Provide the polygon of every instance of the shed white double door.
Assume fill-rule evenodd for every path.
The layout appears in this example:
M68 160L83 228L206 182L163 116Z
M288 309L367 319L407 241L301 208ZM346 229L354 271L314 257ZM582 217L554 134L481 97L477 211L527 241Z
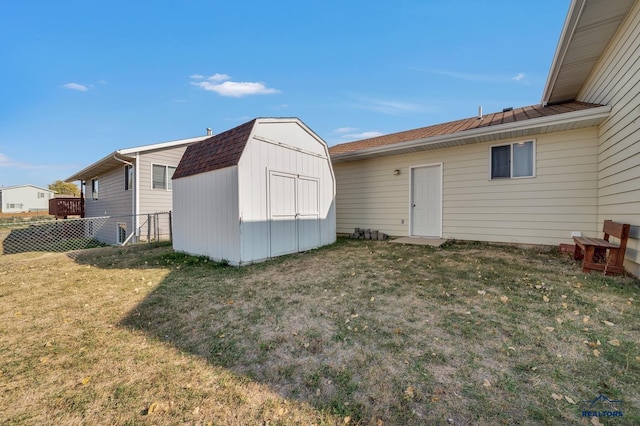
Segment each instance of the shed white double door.
M281 172L269 171L269 189L268 193L270 241L270 255L275 256L302 251L320 246L319 201L319 179Z

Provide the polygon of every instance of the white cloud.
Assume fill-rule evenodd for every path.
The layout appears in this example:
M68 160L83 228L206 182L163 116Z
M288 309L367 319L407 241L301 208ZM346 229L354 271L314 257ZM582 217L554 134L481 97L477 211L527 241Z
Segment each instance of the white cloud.
M206 77L200 74L193 74L189 76L189 78L193 79L197 79L200 80L205 78Z
M358 128L346 127L341 127L343 128L338 128L333 130L333 133L340 134L344 134L353 132L357 130L358 130Z
M230 81L231 77L226 74L217 73L205 79L207 81L192 81L191 84L200 87L205 90L215 92L222 96L231 97L242 97L250 95L260 95L281 93L278 89L269 88L261 82L240 82ZM205 78L197 74L190 77L195 80L201 80Z
M426 108L423 106L418 104L407 102L390 100L366 98L359 99L359 104L353 105L359 108L391 115L399 115L404 113L425 112Z
M384 133L377 131L364 131L366 132L355 133L351 133L345 134L341 136L342 139L357 140L367 139L376 137L384 135L382 134Z
M230 80L232 78L229 76L230 75L217 73L207 78L208 81L219 82Z
M65 84L61 87L72 90L80 91L84 92L89 90L89 87L85 85L76 83L67 83L69 84Z
M4 154L0 153L0 164L3 168L7 168L27 170L33 170L50 168L53 166L39 165L24 163L16 162Z
M518 73L514 78L513 76L512 80L519 81L523 80L525 78L525 74L523 73Z

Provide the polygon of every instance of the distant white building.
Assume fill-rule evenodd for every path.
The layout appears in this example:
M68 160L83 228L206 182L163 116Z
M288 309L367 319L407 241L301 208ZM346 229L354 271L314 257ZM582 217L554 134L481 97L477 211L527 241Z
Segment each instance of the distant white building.
M28 184L26 185L21 185L5 187L0 187L0 211L3 213L16 213L34 211L48 211L49 199L54 197L55 191L33 185Z

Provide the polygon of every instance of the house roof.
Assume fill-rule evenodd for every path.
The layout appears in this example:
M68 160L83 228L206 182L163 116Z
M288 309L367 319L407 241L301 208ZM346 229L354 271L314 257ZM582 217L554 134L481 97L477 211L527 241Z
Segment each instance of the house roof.
M554 57L542 98L542 104L551 104L560 103L577 99L581 89L620 26L624 21L635 0L573 0L568 13Z
M329 150L332 161L379 156L479 142L502 139L510 137L523 137L534 134L596 125L609 115L610 107L574 101L561 104L548 106L536 105L511 109L485 115L481 118L473 117L367 139L333 146Z
M195 143L210 137L211 136L200 136L190 138L171 141L128 148L117 150L109 154L66 179L66 183L78 180L88 180L96 177L112 169L117 166L120 166L127 162L135 161L135 157L137 153L141 153L149 151L174 148Z
M56 191L50 190L50 189L35 185L29 184L24 184L22 185L18 185L10 186L0 187L0 192L4 190L15 189L26 187L31 187L45 191L52 193L56 193Z
M196 144L189 146L185 152L173 176L173 179L181 178L193 175L237 165L253 129L256 119L254 119L241 125L206 139Z

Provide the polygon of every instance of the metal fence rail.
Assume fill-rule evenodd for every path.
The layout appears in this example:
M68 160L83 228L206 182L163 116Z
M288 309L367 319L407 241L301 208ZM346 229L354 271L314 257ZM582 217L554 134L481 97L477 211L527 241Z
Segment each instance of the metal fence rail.
M141 215L111 216L77 219L53 220L4 224L0 224L0 251L2 255L36 251L58 252L97 247L105 245L121 245L139 243L149 243L153 241L170 241L172 237L171 212L156 213Z

